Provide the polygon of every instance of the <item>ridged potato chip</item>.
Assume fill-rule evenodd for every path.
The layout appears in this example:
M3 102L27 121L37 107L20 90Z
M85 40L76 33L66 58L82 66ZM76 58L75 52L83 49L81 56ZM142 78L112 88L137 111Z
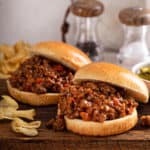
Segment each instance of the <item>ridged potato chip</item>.
M7 44L0 45L0 79L5 79L9 78L11 73L18 69L20 64L30 56L30 53L31 45L22 41L18 41L14 46L11 46Z

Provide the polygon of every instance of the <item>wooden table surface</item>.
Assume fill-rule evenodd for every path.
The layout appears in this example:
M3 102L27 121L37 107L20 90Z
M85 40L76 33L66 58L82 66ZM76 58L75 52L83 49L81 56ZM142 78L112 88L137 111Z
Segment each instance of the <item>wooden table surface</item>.
M39 136L35 137L26 137L19 134L17 134L11 131L10 125L10 121L5 120L1 121L0 122L0 150L10 149L11 150L25 150L23 149L30 150L32 149L37 150L47 150L45 149L54 150L75 150L84 149L88 150L99 149L104 150L102 149L117 150L133 150L137 149L146 150L150 150L150 129L142 127L141 127L139 121L138 124L133 129L126 133L114 136L104 137L91 137L81 136L74 134L70 132L55 132L52 130L48 130L45 126L46 121L50 120L49 119L54 117L56 113L56 107L54 104L53 106L41 107L35 107L37 114L36 119L42 120L42 125L39 130ZM145 105L141 103L138 109L139 115L140 116L143 114L150 114L150 103ZM0 80L0 95L8 94L5 82L5 80ZM20 104L20 107L24 109L28 109L32 107L31 106Z

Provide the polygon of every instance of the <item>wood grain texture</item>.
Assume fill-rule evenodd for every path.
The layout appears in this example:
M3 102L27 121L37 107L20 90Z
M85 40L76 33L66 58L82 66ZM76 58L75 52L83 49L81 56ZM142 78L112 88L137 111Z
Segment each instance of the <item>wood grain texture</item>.
M9 149L14 150L33 150L31 149L38 150L45 150L49 149L54 150L60 149L61 150L66 150L88 149L92 150L97 149L126 150L134 150L138 149L149 150L150 148L150 129L146 128L140 126L140 122L138 122L138 123L135 128L134 128L128 132L119 135L106 137L91 137L81 136L74 134L70 132L55 132L52 130L48 130L45 126L45 122L52 118L56 115L56 111L57 107L54 105L50 106L44 107L35 107L37 113L36 118L38 120L42 120L42 125L39 130L39 136L35 137L26 137L19 134L17 134L11 131L10 125L10 121L5 120L1 121L0 122L0 150L5 150ZM150 114L150 103L148 104L140 104L139 109L138 107L139 117L143 114ZM0 80L0 95L7 94L8 94L6 87L5 81L4 80ZM20 104L20 108L26 109L30 109L32 107L31 106Z

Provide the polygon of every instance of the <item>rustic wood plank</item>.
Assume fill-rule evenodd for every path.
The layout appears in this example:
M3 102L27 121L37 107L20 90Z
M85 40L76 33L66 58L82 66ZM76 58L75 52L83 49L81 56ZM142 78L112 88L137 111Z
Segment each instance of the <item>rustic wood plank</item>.
M52 130L48 130L45 126L46 121L47 121L51 118L53 118L56 114L57 106L55 105L51 105L53 106L41 107L35 107L37 114L36 119L42 120L42 125L39 130L39 136L35 137L26 137L16 133L12 132L10 126L10 121L5 120L1 120L0 123L0 150L11 149L11 150L15 149L16 150L33 149L37 149L41 150L45 149L54 149L52 150L59 149L71 150L82 149L98 149L131 150L140 149L149 150L150 148L150 129L146 128L140 126L140 122L138 122L138 123L135 128L134 128L128 132L119 135L106 137L91 137L81 136L65 131L67 132L55 132ZM143 114L150 114L150 103L148 104L140 104L139 109L138 107L139 117ZM0 95L7 94L8 94L5 82L4 80L0 80ZM32 107L31 106L20 104L20 107L24 109L28 109Z

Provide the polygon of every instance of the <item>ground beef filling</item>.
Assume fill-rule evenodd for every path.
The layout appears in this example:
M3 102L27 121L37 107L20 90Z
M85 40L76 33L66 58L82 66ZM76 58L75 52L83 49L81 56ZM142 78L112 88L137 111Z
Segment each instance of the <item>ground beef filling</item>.
M50 92L56 93L60 93L61 90L70 85L72 79L75 72L59 63L53 61L41 56L33 56L27 60L22 64L21 65L18 70L14 72L9 80L12 86L22 91L26 91L35 93L42 94Z
M61 117L65 115L69 118L72 119L78 118L76 119L81 119L85 121L103 122L106 120L111 120L123 117L132 113L134 108L138 107L138 103L132 98L125 95L125 90L120 88L115 87L109 84L101 82L96 83L92 82L83 82L85 83L81 83L81 85L73 85L68 88L63 89L63 95L62 95L58 105L59 111L55 123L53 123L53 128L56 130L60 130L64 128L65 127L63 123L65 121L61 120L65 118ZM60 126L61 123L61 128Z

